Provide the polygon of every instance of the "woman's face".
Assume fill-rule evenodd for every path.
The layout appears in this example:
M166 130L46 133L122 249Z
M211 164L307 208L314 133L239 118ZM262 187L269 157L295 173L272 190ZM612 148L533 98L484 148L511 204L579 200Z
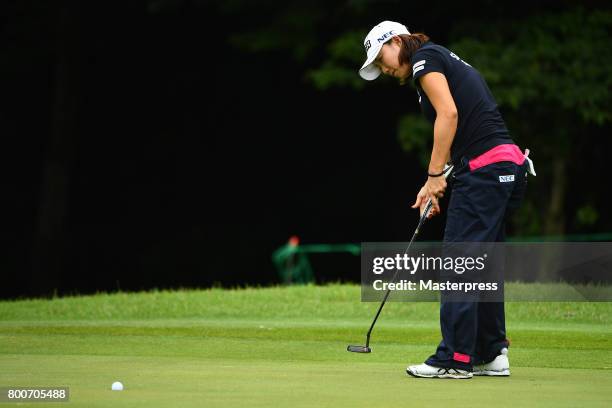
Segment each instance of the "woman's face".
M399 64L399 55L401 48L401 40L397 37L393 37L390 41L386 42L382 47L374 63L379 68L380 68L383 74L400 79L405 79L409 77L410 73L410 66L407 64Z

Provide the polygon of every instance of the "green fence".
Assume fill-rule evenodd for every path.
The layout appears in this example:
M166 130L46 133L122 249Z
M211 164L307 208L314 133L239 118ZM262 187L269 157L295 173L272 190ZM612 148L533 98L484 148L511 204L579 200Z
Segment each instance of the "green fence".
M314 275L312 267L308 258L308 254L316 253L319 254L342 253L349 253L356 256L360 256L361 248L359 244L315 244L299 245L297 238L292 237L287 244L276 250L272 255L272 259L276 267L282 282L286 284L307 283L314 282Z

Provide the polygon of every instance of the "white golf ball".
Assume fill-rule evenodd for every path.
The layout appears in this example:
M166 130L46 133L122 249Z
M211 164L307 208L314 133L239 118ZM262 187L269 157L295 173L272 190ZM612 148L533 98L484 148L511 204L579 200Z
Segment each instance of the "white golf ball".
M123 385L122 383L117 381L113 383L111 389L114 391L122 391L123 389Z

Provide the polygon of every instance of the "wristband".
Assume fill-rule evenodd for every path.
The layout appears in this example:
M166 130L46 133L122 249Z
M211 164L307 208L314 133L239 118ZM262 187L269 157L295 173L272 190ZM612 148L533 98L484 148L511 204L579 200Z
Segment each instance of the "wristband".
M431 177L439 177L445 175L446 171L446 169L440 172L441 173L432 174L428 172L428 176Z
M452 170L453 166L451 163L447 163L444 168L441 172L436 174L432 174L428 172L428 176L431 177L437 177L444 176L446 179L447 173Z

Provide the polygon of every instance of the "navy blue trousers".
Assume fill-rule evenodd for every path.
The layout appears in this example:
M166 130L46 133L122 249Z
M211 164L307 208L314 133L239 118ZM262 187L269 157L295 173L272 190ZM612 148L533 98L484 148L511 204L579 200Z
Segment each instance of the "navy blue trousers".
M463 158L451 177L452 188L444 236L444 242L501 242L505 240L505 223L512 211L518 208L522 200L527 182L526 177L527 163L520 165L510 162L499 162L490 164L471 171L467 158ZM477 298L469 301L446 301L442 295L440 309L440 322L442 339L435 353L425 361L429 365L446 368L450 367L471 370L473 366L489 362L499 355L502 348L510 346L506 336L504 302L479 302ZM509 177L503 177L501 182L499 177L513 175L515 180L508 182Z

